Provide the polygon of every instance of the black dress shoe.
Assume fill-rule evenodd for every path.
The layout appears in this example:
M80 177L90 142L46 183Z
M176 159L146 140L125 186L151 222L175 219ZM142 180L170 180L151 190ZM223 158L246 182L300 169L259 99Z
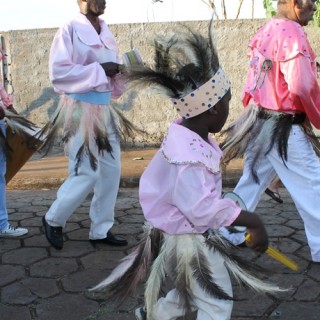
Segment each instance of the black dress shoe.
M122 237L114 235L113 233L109 231L106 238L101 239L89 240L93 243L104 243L115 246L124 246L128 245L128 241Z
M43 216L42 221L45 230L45 234L47 239L52 246L57 249L60 250L63 248L63 240L62 227L53 227L49 225L45 219L45 216Z

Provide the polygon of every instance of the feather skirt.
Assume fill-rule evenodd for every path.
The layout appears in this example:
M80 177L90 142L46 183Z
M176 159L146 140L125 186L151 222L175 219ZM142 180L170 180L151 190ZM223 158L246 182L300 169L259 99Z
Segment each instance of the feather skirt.
M249 104L244 110L241 116L236 120L226 129L221 133L225 140L219 145L223 151L222 165L225 166L233 159L243 157L247 148L252 148L253 157L245 160L250 163L251 173L255 181L259 184L259 179L256 172L256 168L261 157L266 155L270 152L272 148L276 148L280 157L285 165L288 158L287 147L288 149L288 140L293 122L293 116L286 113L272 111L260 108L253 104ZM309 121L305 120L304 122L298 124L305 133L312 145L318 157L320 156L320 140L315 134ZM260 116L263 112L263 117Z
M93 170L97 170L97 158L98 154L103 154L103 152L108 152L112 155L112 148L108 138L110 133L115 134L121 144L125 143L129 138L133 138L135 133L140 130L135 127L130 121L125 118L121 112L110 105L99 105L75 100L64 95L61 98L59 106L48 123L42 129L37 137L44 138L44 143L40 150L46 156L58 139L64 144L66 153L68 150L68 144L73 137L80 132L82 144L77 153L76 160L76 171L80 164L83 156L86 155L89 157L91 166Z
M10 130L13 135L18 136L20 141L29 147L29 149L35 151L41 147L42 143L42 139L35 139L35 135L36 137L40 131L40 130L36 125L24 117L7 109L6 108L5 113L4 121L7 129L5 130ZM11 161L13 156L13 149L11 148L10 143L7 136L0 130L0 146L1 150L4 154L7 160L7 161Z
M220 235L218 231L211 231L205 235L197 234L169 235L146 224L144 237L130 255L123 259L120 263L106 279L90 290L95 291L108 287L112 293L112 299L121 303L133 293L140 283L145 281L145 305L147 312L147 319L152 320L153 309L163 291L165 282L168 277L179 294L179 301L186 312L190 311L193 304L193 294L192 287L195 280L206 294L218 299L233 300L233 297L223 290L215 281L214 271L210 267L210 252L218 253L224 259L227 270L241 283L261 293L273 293L286 291L277 286L263 281L256 276L256 272L262 272L262 269L241 259L235 252L240 249L233 245Z

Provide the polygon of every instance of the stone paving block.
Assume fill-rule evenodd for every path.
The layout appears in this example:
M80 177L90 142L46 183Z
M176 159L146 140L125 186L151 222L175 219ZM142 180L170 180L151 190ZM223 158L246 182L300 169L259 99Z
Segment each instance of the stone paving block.
M8 306L2 303L0 305L0 312L1 320L33 320L30 313L29 308L26 306Z
M2 255L2 262L7 264L11 264L28 265L45 258L49 256L48 255L47 251L43 248L20 248L13 251L7 252Z
M51 250L51 256L56 257L66 257L72 258L81 257L89 254L90 253L94 252L95 250L89 241L88 240L86 241L67 241L64 245L63 250Z
M44 205L40 206L36 206L28 204L29 205L19 208L15 209L18 211L16 212L23 213L33 213L37 212L42 211L42 212L47 210L47 207L43 206Z
M95 286L104 279L110 273L105 270L99 270L94 263L91 267L85 270L74 273L67 276L61 280L62 288L63 286L64 291L69 292L76 292L86 294L87 290Z
M274 213L269 214L271 215L264 215L263 217L263 221L265 225L280 225L284 224L288 226L287 223L288 221L289 220L283 217L274 215ZM258 214L257 211L256 213Z
M298 218L298 217L295 219L291 219L286 222L286 225L289 227L293 228L293 229L301 231L301 229L304 233L304 227L302 223L301 224L301 219Z
M141 212L139 214L128 212L123 217L119 217L117 218L120 223L133 223L138 224L142 226L145 222L145 220ZM137 208L136 210L138 210Z
M56 281L52 279L36 278L27 278L25 279L20 281L21 284L26 287L34 294L38 297L41 298L47 298L52 297L58 294L59 293L59 289Z
M51 199L44 199L40 198L42 199L36 199L32 200L31 204L34 206L45 206L45 211L47 211L49 206L51 206L53 202Z
M37 299L38 297L29 290L29 288L21 283L22 282L17 282L5 287L1 290L1 301L4 303L8 304L23 305L27 305L31 303Z
M30 218L22 220L20 223L21 226L26 227L42 227L42 221L38 218L40 217L30 217Z
M83 320L88 319L89 316L92 315L99 310L99 305L97 302L87 299L81 295L67 294L64 293L52 299L48 300L41 300L38 306L36 306L37 320L55 320L59 319L64 320Z
M294 296L295 299L299 301L313 301L319 297L320 293L320 288L317 284L317 282L310 279L306 279L299 287L295 295ZM320 319L320 315L319 313L319 317Z
M287 237L295 233L295 230L291 228L286 226L287 225L266 225L267 232L270 234L272 234L273 237L279 237L279 236L283 237Z
M81 229L81 227L82 227L80 223L72 222L68 222L65 227L64 229L63 227L63 232L64 234L68 234L71 231L73 231Z
M128 225L121 223L123 224L117 225L116 225L113 227L114 233L118 234L127 235L131 235L143 232L143 224L136 224L138 223L130 224L126 224Z
M23 266L2 265L0 265L0 266L0 287L6 286L7 285L12 282L17 281L15 280L22 279L25 275L25 270Z
M268 319L269 320L279 320L277 319L286 320L319 320L320 308L320 304L318 303L296 303L292 302L290 303L284 303L279 306Z
M54 278L59 278L67 275L78 270L79 266L75 259L67 258L58 258L50 257L36 263L30 266L30 275L34 277Z
M285 238L273 237L271 238L270 239L270 245L274 246L276 248L281 252L286 254L289 253L293 253L303 246L299 243L291 239Z
M138 199L129 198L125 197L126 198L119 199L117 200L116 205L117 210L125 210L135 208L141 207L140 206Z
M24 213L20 212L16 212L17 210L12 211L14 212L9 213L9 220L12 221L17 221L26 220L30 218L34 217L34 213L32 212Z
M73 231L66 233L65 234L68 238L68 239L72 240L85 241L89 241L89 229L85 228L81 228L78 224L78 228Z
M255 295L255 299L253 299L252 293L248 293L246 299L241 301L235 301L234 304L234 308L232 314L234 318L247 316L255 317L259 320L267 311L267 310L271 308L273 304L273 300L269 298L265 295Z
M320 263L316 264L311 264L310 269L309 269L307 274L314 279L318 281L320 281Z
M123 251L118 249L119 250L109 251L98 251L91 253L84 257L80 258L81 263L85 269L94 267L95 268L99 270L110 270L116 266L120 260L126 256L126 255Z
M5 252L12 250L16 248L20 248L21 246L21 241L22 240L18 239L0 238L0 254L2 254Z
M25 239L24 238L24 243L25 247L48 247L48 243L46 238L44 234L42 233L38 235L34 235L29 237Z

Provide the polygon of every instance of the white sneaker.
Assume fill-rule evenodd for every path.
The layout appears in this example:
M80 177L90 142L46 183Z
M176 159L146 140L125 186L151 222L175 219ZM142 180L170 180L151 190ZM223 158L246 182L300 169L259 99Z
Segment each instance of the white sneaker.
M13 227L13 226L9 224L4 230L0 231L0 237L18 237L24 235L28 233L28 229L24 228L17 227Z

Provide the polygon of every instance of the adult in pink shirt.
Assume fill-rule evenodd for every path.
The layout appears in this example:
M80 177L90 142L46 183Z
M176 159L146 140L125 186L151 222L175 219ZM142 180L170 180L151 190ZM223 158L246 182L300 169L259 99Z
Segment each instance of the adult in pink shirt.
M243 115L231 125L227 131L229 136L222 145L224 152L224 161L227 162L235 156L242 156L245 151L245 162L243 174L234 191L243 199L249 211L254 211L262 194L273 179L278 176L290 194L304 223L306 235L311 252L312 261L320 263L320 214L319 210L320 192L320 181L319 142L314 133L312 127L320 128L320 90L317 78L316 57L310 45L303 27L311 20L316 9L315 0L280 0L278 4L277 15L260 28L249 43L249 49L248 56L250 60L250 64L243 92L242 100L245 107ZM244 240L245 235L241 234L238 243Z
M120 181L120 124L122 117L120 113L113 108L111 99L119 98L125 88L125 84L121 80L121 76L117 45L115 38L104 21L98 17L104 13L106 5L106 0L78 0L80 12L74 18L59 29L54 38L50 52L49 67L50 78L55 91L61 94L61 101L57 110L43 132L47 134L46 147L52 145L57 132L62 128L62 140L68 150L69 162L69 171L67 179L58 190L56 199L43 219L47 239L55 249L63 249L63 235L62 230L67 220L90 192L94 193L89 212L91 223L89 235L90 240L94 242L102 242L112 245L127 245L127 241L121 237L114 235L110 230L114 222L114 209Z

